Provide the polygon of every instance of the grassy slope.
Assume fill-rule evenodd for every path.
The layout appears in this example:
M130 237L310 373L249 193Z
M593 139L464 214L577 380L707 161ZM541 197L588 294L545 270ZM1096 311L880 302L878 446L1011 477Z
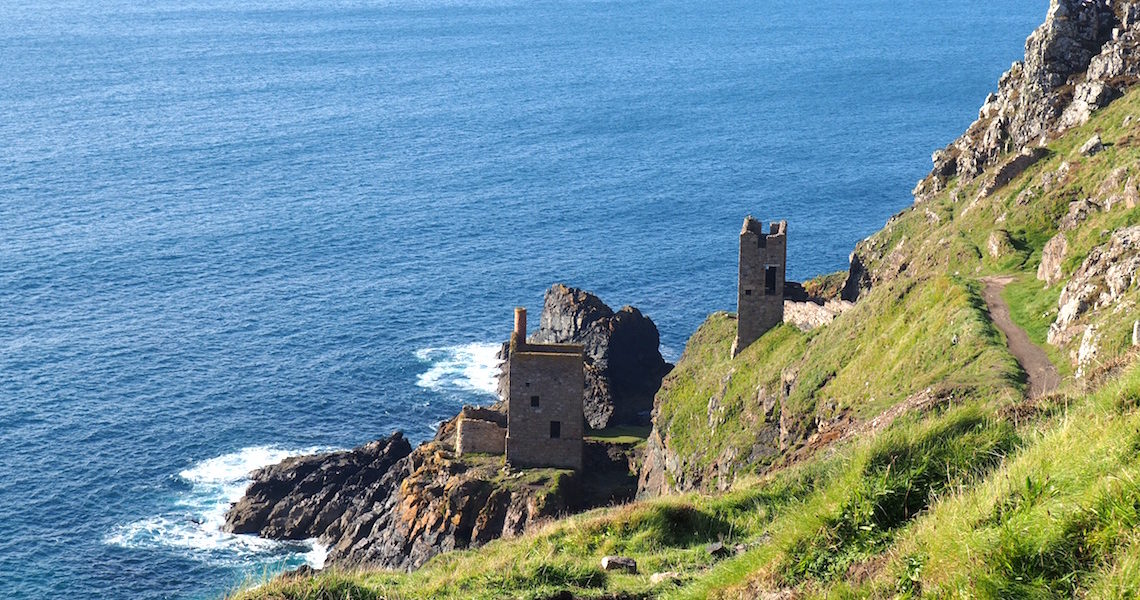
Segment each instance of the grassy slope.
M323 573L317 577L275 580L239 598L541 598L566 590L583 597L755 597L758 592L792 588L808 597L1134 597L1140 582L1140 370L1131 354L1115 360L1129 365L1122 377L1091 385L1067 380L1058 394L1029 406L1021 402L1019 372L984 315L975 280L985 274L1004 273L1018 277L1005 294L1015 319L1040 343L1053 316L1060 285L1048 289L1031 277L1068 201L1096 195L1111 169L1136 164L1140 151L1131 141L1140 126L1123 127L1124 115L1140 114L1140 94L1133 92L1049 147L1054 153L991 197L973 203L976 183L903 212L871 241L881 251L871 268L895 274L829 327L809 334L778 327L735 360L727 358L733 324L727 315L713 315L694 336L662 394L661 426L690 467L706 466L730 448L747 449L753 428L764 421L756 390L779 391L783 374L796 373L786 408L808 419L839 414L867 418L928 386L954 387L954 400L933 410L904 415L881 434L856 439L782 470L760 475L762 462L740 471L734 489L724 494L686 494L596 511L559 521L521 538L494 542L481 549L439 556L417 573ZM1140 210L1119 209L1094 215L1070 236L1066 275L1115 227L1140 222ZM1105 311L1085 318L1105 330L1104 360L1121 356L1135 310L1131 316ZM598 560L609 553L636 557L640 575L604 573ZM993 259L984 249L995 222L1009 233L1013 250ZM1071 176L1051 192L1037 189L1043 173L1056 171L1063 160L1072 163ZM1074 150L1096 130L1111 146L1093 158L1078 157ZM741 553L717 560L704 551L705 544L719 540L742 545ZM676 570L680 581L650 584L649 573ZM716 395L724 417L710 427L709 398ZM1065 370L1070 347L1053 353ZM1035 200L1018 204L1018 195L1028 188ZM1135 308L1135 289L1125 304Z

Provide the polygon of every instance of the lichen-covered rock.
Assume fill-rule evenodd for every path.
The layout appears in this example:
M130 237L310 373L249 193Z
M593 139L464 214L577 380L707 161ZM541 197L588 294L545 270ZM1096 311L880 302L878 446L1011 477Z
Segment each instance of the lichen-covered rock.
M273 539L317 538L331 547L325 564L346 568L366 565L384 568L415 569L440 552L477 546L497 538L518 535L537 522L553 516L631 499L636 491L635 466L641 461L634 449L592 442L585 445L586 468L580 473L547 469L505 472L501 458L484 456L458 458L439 442L429 442L413 450L399 433L353 450L291 458L256 472L246 494L227 514L227 530L237 533L254 533Z
M1104 150L1103 140L1099 134L1095 134L1081 146L1078 151L1082 156L1092 156Z
M1087 220L1090 215L1100 210L1100 206L1091 199L1086 198L1071 202L1070 201L1068 213L1058 221L1058 227L1062 232L1075 230L1082 223Z
M1045 244L1042 253L1042 259L1037 271L1037 279L1043 281L1048 285L1052 285L1060 281L1063 275L1061 266L1068 251L1068 243L1064 233L1058 233Z
M1098 309L1114 304L1137 283L1140 269L1140 225L1116 230L1109 242L1093 249L1062 290L1058 303L1059 312L1055 321L1050 327L1048 338L1049 344L1064 345L1075 336L1074 325L1089 310Z
M661 357L659 333L654 323L634 307L627 306L615 312L595 295L557 283L546 292L539 330L529 339L537 343L571 343L583 345L586 376L585 416L590 428L599 429L615 425L648 424L655 394L660 387L662 379L673 367Z
M1027 38L1024 62L1016 62L1000 79L997 93L988 96L976 120L963 136L944 149L933 154L933 170L914 190L916 201L923 201L944 188L951 177L970 182L1006 153L1037 146L1062 130L1084 122L1092 112L1120 96L1123 89L1135 82L1140 74L1140 58L1128 51L1140 40L1140 29L1135 22L1132 3L1119 3L1117 7L1103 0L1052 0L1045 22Z
M995 229L988 235L986 246L989 256L994 259L998 259L1008 255L1014 250L1012 240L1008 232L1002 229Z
M1094 364L1099 348L1100 336L1094 326L1088 326L1085 330L1079 347L1075 353L1077 368L1075 374L1077 378L1082 378Z

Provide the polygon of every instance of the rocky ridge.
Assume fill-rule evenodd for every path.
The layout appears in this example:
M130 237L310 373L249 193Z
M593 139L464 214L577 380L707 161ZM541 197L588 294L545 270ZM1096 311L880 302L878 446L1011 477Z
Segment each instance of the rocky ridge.
M959 139L933 154L934 169L915 189L916 200L923 201L945 188L952 178L968 181L974 179L1006 153L1016 152L994 175L998 187L1044 156L1037 147L1067 129L1085 123L1092 113L1117 98L1140 78L1140 60L1133 53L1140 41L1140 3L1097 0L1053 0L1045 22L1028 37L1024 61L1015 63L1000 79L997 92L989 95L981 108L977 119Z

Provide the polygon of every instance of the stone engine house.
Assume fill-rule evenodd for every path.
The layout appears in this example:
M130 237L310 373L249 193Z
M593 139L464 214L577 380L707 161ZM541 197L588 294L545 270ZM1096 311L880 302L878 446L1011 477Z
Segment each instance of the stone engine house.
M510 339L508 357L503 367L505 382L507 412L505 418L498 411L465 407L458 420L456 432L456 450L459 455L469 452L505 453L507 463L514 467L549 467L581 470L583 462L583 438L585 426L583 408L585 378L583 346L566 344L539 344L526 342L526 310L518 307L515 311L515 325Z
M736 356L770 329L782 323L784 316L784 292L786 261L786 221L771 223L769 233L765 234L761 222L748 215L744 221L740 236L738 289L737 333L732 349L732 356Z

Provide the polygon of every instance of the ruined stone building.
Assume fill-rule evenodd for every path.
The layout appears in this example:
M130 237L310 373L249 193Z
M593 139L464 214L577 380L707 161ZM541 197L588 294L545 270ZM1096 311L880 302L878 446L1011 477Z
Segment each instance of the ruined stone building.
M568 344L537 344L526 341L526 310L518 307L515 312L515 325L509 344L509 353L504 365L506 416L495 410L466 407L461 414L456 427L456 450L459 455L470 452L504 453L508 464L515 467L548 467L582 469L584 422L583 408L584 386L583 346Z
M786 258L786 220L770 224L769 233L765 234L761 222L748 215L745 220L740 235L738 290L737 333L732 349L732 356L736 356L770 329L782 323L784 315L784 293Z

